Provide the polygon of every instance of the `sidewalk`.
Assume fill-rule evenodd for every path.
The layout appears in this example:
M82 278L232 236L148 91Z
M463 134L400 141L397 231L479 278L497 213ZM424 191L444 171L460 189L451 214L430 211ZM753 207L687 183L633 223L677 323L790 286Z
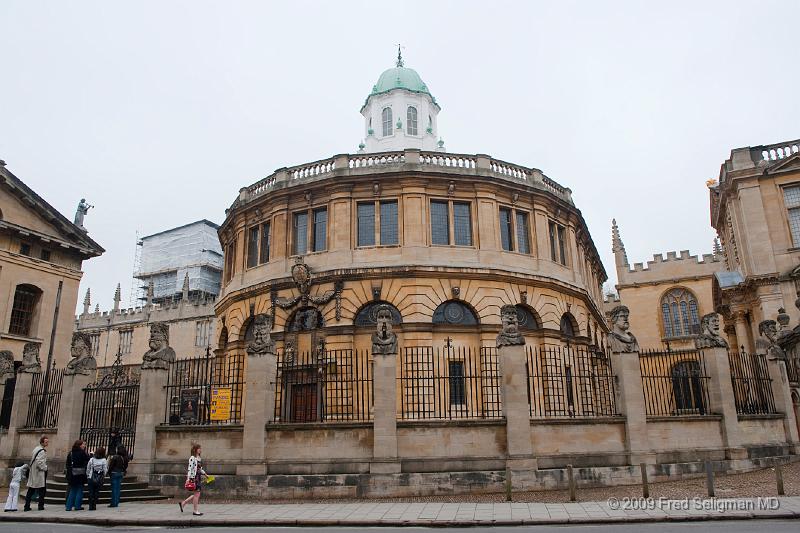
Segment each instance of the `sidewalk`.
M800 497L768 498L777 504L777 509L760 509L758 500L752 498L700 500L701 507L717 505L716 509L693 508L692 502L677 500L647 500L649 510L633 510L615 509L609 502L547 503L381 503L365 501L361 503L253 504L214 504L200 505L205 516L193 517L190 506L182 515L177 504L124 504L115 510L103 506L96 512L82 511L65 512L61 506L50 505L46 511L0 513L0 521L77 523L98 525L233 526L295 525L300 526L346 525L353 526L440 526L610 523L767 518L800 518ZM741 509L726 509L720 512L719 507L735 504Z

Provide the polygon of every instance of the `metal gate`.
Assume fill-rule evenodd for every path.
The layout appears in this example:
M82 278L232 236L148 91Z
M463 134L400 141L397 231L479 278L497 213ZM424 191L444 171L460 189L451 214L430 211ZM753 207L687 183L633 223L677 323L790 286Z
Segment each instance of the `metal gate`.
M0 429L8 429L10 425L11 413L13 405L14 396L16 381L16 377L6 379L1 407L0 408Z
M129 457L133 457L134 452L136 421L140 387L138 377L133 373L131 368L123 366L119 357L112 367L110 372L98 378L96 382L84 389L84 401L82 414L80 438L87 443L87 451L92 452L100 445L113 453L109 448L121 445L125 447Z

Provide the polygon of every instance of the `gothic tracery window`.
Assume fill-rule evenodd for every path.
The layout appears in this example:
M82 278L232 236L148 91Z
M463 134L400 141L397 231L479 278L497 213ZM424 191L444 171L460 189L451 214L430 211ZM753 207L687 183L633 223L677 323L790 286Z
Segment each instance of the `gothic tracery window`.
M675 288L667 292L661 299L661 313L664 337L669 338L684 337L699 334L700 330L699 312L697 300L693 294L686 289L680 288Z

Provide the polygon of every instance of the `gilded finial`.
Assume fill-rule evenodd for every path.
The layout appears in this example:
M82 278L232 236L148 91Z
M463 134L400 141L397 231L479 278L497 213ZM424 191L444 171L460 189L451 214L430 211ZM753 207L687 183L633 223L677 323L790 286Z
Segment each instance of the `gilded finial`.
M402 67L405 65L404 64L401 53L401 44L398 43L398 52L396 64L397 67Z

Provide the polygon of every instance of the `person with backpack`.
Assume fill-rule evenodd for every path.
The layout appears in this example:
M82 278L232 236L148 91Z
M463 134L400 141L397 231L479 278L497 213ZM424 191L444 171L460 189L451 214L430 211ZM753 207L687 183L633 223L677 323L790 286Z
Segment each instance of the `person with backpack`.
M44 503L46 492L47 460L46 448L49 444L49 438L43 434L39 439L40 445L34 448L31 461L29 465L29 473L27 483L27 489L23 511L31 511L30 506L33 496L37 496L39 510L45 510Z
M92 511L96 510L96 506L103 483L108 470L108 463L106 457L106 449L101 446L96 449L94 454L89 460L86 467L86 475L88 480L89 494L89 510Z
M118 507L120 502L122 480L126 472L128 463L127 458L127 450L122 446L118 446L113 454L108 461L108 470L111 480L111 501L109 507Z
M74 442L72 449L67 456L65 467L65 474L69 487L65 507L66 511L77 510L83 510L82 506L84 493L84 487L87 481L86 469L90 458L86 451L86 444L83 440L79 439Z

